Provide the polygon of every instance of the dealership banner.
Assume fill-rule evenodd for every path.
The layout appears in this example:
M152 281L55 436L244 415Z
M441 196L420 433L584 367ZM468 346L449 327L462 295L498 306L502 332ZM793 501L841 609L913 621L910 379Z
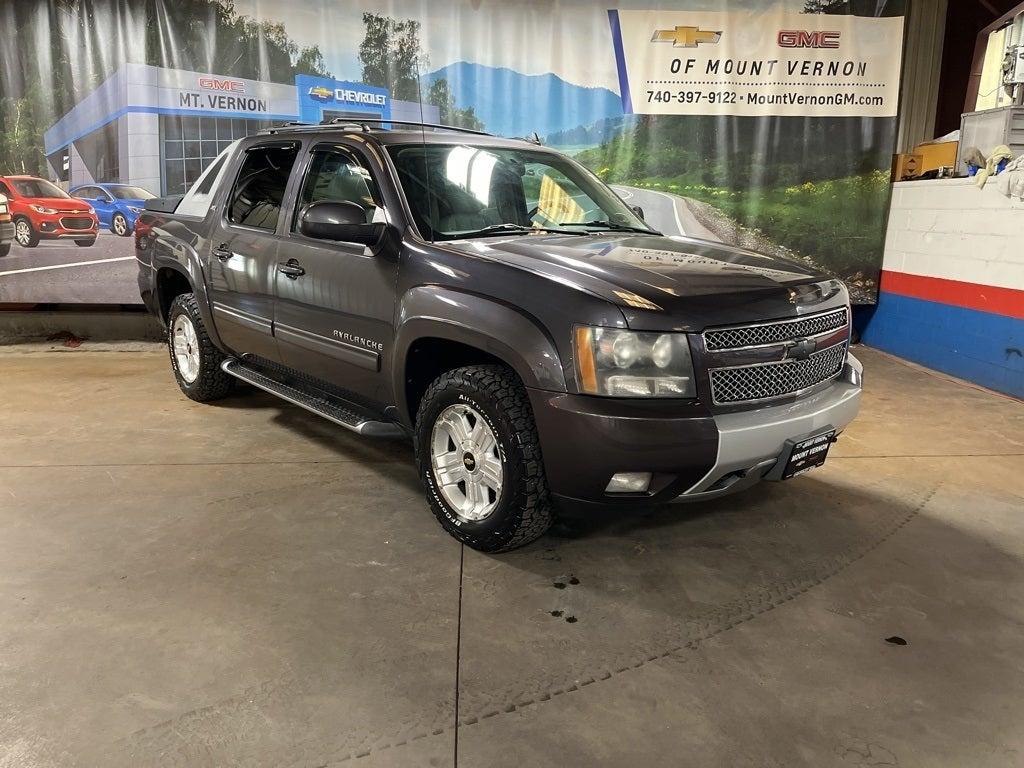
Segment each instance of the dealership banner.
M791 13L776 7L763 12L609 11L625 111L646 114L696 114L889 117L897 115L903 24L902 17L879 18Z
M286 123L356 122L441 124L504 136L533 138L588 167L666 236L713 240L806 263L844 279L859 304L876 301L890 191L888 173L895 138L905 0L554 0L540 4L532 0L290 0L21 0L0 3L0 28L12 31L0 52L0 196L6 196L14 227L0 227L0 305L139 305L133 227L148 198L185 194L214 159L235 141Z

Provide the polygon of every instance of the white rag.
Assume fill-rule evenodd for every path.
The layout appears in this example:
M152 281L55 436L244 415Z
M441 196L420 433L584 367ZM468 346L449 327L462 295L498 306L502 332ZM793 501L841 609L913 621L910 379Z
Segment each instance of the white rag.
M1008 197L1016 197L1024 200L1024 155L1021 156L1009 162L1002 173L996 176L997 190Z
M1013 154L1009 147L1005 145L1000 145L995 148L989 156L985 167L980 169L977 173L975 183L979 189L984 187L989 176L995 174L998 163L1004 159L1009 160L1013 158Z

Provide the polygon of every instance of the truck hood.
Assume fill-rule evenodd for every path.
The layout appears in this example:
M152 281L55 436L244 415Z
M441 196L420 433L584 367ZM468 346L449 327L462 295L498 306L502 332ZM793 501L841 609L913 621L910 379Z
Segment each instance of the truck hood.
M807 265L700 239L633 234L609 233L605 235L532 235L449 242L445 245L470 254L506 263L601 297L619 306L631 328L658 330L699 330L705 327L804 314L825 301L832 303L837 292L845 292L837 285L817 291L795 290L796 286L829 281L828 276Z

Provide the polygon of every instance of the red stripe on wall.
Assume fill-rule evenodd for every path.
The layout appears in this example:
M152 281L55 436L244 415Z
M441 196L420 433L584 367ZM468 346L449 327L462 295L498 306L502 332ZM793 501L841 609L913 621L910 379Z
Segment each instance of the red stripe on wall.
M940 278L883 270L880 282L880 291L986 312L1017 318L1024 319L1024 290L983 285Z

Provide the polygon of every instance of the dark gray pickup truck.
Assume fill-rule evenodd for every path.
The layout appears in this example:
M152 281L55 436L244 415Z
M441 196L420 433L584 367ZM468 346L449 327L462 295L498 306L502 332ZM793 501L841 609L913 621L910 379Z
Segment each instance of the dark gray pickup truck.
M616 504L711 498L768 480L784 480L822 464L835 437L857 414L862 367L849 352L852 317L844 284L801 265L706 241L660 235L598 178L567 157L531 142L435 128L338 125L273 129L234 143L208 168L183 198L149 201L135 231L143 302L167 325L171 364L181 391L196 401L223 399L240 379L365 436L411 436L428 504L443 527L467 545L486 551L510 550L544 534L557 502Z

